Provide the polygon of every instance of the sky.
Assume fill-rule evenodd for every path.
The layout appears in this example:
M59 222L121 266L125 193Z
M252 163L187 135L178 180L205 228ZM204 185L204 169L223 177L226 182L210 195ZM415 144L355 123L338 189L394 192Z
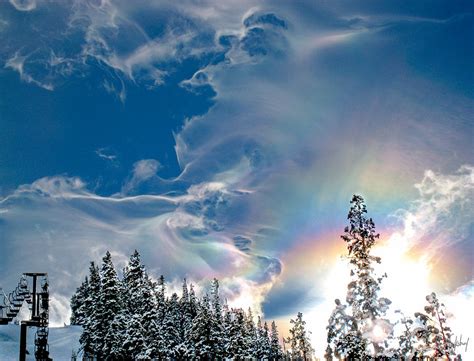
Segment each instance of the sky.
M52 289L52 325L68 323L68 300L86 274L90 260L98 262L108 249L119 269L136 248L153 276L164 275L175 286L185 277L204 287L213 276L221 280L223 292L231 305L250 307L283 325L300 310L307 316L317 354L324 352L324 329L336 297L344 298L348 274L344 243L339 237L345 227L352 194L362 194L382 239L375 251L382 256L382 270L389 274L382 291L409 314L423 306L425 295L435 290L452 309L456 335L472 333L470 305L474 294L474 223L473 80L474 6L470 1L215 1L12 0L0 2L0 278L0 286L12 289L21 273L35 271L48 272Z

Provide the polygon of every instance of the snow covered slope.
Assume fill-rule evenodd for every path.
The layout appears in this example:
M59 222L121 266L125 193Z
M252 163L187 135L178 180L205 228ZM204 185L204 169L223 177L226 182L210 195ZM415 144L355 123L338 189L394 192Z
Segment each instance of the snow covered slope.
M67 327L53 328L49 328L49 341L50 357L52 357L54 361L69 361L71 358L72 349L77 351L80 345L79 340L82 330L81 326L65 326ZM18 360L19 350L20 325L0 325L0 361L14 361ZM34 361L34 336L37 328L28 328L28 342L27 347L29 354L26 359Z

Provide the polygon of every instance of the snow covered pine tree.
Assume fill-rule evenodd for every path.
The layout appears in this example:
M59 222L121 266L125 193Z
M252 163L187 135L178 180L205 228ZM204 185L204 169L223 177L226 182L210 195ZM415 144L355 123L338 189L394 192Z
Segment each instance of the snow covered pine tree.
M387 350L386 342L392 335L393 327L389 321L383 318L391 302L387 299L378 297L381 282L383 277L378 277L374 275L373 263L380 263L381 259L370 254L371 250L379 236L375 231L375 226L372 219L366 217L367 210L364 200L360 195L354 195L351 201L351 206L348 216L350 225L346 227L341 238L347 243L348 255L352 268L350 272L352 279L348 286L346 298L347 305L343 304L337 299L335 309L330 317L327 328L328 332L327 337L328 345L326 351L326 359L332 359L333 357L351 359L369 359L373 357L384 357Z
M271 350L270 355L270 360L278 360L282 359L283 355L282 349L280 344L278 332L277 327L274 321L273 320L271 325L270 346Z
M303 314L299 311L295 320L291 319L289 324L293 324L289 331L290 335L286 341L290 345L291 351L291 360L302 361L311 360L314 352L310 342L309 337L310 332L306 330L306 323L303 319Z
M76 290L75 294L71 298L70 304L71 310L70 325L83 325L86 318L85 312L85 308L84 304L88 294L89 285L89 281L87 275L82 284Z
M446 313L444 304L440 303L435 293L425 296L428 304L424 309L426 313L418 312L414 314L420 325L415 328L412 334L417 339L411 343L415 345L414 349L417 357L426 358L433 358L437 359L446 357L447 360L454 359L460 360L462 356L456 355L455 348L455 344L452 340L452 333L451 329L447 324Z
M117 317L119 317L118 322L125 317L127 322L136 323L137 320L141 320L140 327L132 332L127 332L127 336L125 340L125 354L131 357L136 358L149 359L157 354L154 340L156 334L158 325L156 321L156 299L154 290L155 285L148 275L144 266L141 262L139 251L135 250L123 272L122 290L123 298L123 308L121 312Z
M83 350L84 359L87 360L95 354L97 337L96 332L99 321L97 315L97 306L99 302L100 292L100 278L99 269L92 261L89 268L89 281L87 285L86 297L83 301L83 304L78 307L78 309L82 310L83 316L82 322L83 330L80 340ZM80 300L80 298L76 297L76 302ZM77 321L79 318L75 317Z
M101 286L99 294L99 300L98 307L96 308L98 324L96 326L96 355L109 355L111 352L111 345L108 341L107 335L116 315L119 314L122 308L121 283L118 278L116 271L112 262L111 254L107 251L104 257L100 273Z

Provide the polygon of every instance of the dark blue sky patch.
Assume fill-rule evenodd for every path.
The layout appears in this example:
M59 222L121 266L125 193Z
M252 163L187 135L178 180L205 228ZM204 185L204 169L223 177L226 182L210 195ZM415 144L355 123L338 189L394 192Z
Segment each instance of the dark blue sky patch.
M177 176L180 172L175 153L173 133L180 129L185 118L205 113L213 103L214 90L207 88L200 92L189 92L178 83L192 76L202 65L201 60L189 59L179 64L179 68L171 69L165 85L150 90L130 83L125 83L127 98L122 104L115 94L109 94L104 88L104 81L114 82L118 86L116 77L109 80L100 67L92 66L87 79L79 78L72 79L59 90L52 92L18 81L18 74L8 71L1 71L0 78L2 95L0 99L0 111L2 115L3 137L0 147L0 182L6 190L48 175L61 174L80 175L101 194L111 194L119 191L123 181L132 168L133 163L141 159L157 159L162 165L159 175L165 178ZM113 167L96 152L104 148L112 150L116 158Z
M409 22L396 25L394 31L402 46L406 49L407 63L419 73L457 92L473 97L474 93L474 53L474 13L455 16L442 22L423 22L416 24Z

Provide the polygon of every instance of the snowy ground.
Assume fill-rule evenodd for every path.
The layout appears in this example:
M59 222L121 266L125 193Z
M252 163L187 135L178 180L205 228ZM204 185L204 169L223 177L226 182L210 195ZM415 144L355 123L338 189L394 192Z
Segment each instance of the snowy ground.
M50 357L56 361L67 361L71 359L71 354L73 349L77 351L79 347L79 339L82 329L80 326L66 326L68 327L50 328L49 333L49 341ZM14 361L18 360L19 350L20 325L0 325L0 361ZM28 328L28 351L27 360L34 360L34 336L37 328Z

